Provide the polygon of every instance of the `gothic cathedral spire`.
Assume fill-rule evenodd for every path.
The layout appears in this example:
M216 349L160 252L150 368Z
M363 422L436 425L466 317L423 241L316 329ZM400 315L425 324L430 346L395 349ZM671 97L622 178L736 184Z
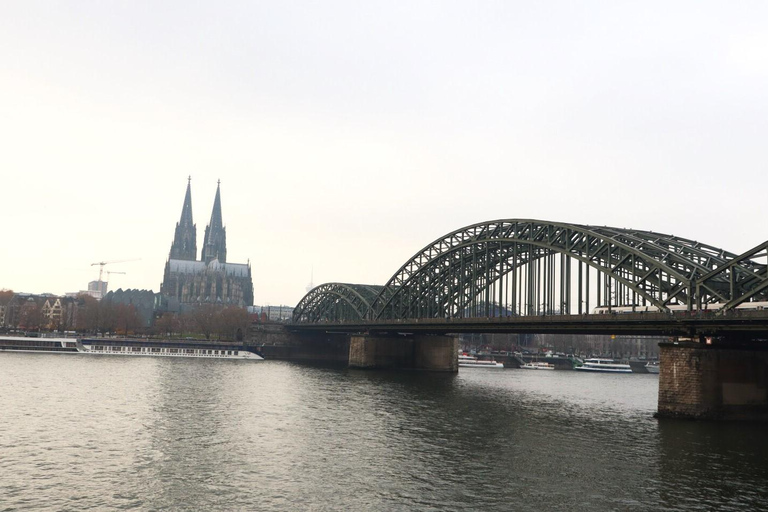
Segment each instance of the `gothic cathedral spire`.
M226 263L226 231L223 225L222 219L220 193L220 179L217 184L217 189L212 212L210 222L205 231L205 235L201 258L206 264L215 259L222 263Z
M170 259L187 260L194 261L196 258L196 226L193 222L191 199L191 175L188 179L188 183L180 220L176 226L175 234L169 257Z

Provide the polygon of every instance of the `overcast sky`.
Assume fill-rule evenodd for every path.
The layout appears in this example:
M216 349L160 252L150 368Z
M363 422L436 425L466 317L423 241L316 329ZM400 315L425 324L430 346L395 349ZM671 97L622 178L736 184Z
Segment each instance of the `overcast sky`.
M189 175L200 250L219 178L230 261L252 263L256 304L297 304L310 281L384 284L406 260L435 239L465 225L500 218L525 218L645 229L696 239L739 253L768 239L768 2L646 1L350 2L18 1L0 3L0 187L3 205L0 287L33 293L78 291L98 277L98 261L135 260L107 265L112 287L159 289Z

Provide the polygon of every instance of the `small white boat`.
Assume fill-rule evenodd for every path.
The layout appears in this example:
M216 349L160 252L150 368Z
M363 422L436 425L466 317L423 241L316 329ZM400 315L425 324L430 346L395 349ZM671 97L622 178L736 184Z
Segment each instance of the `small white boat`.
M464 354L458 354L458 363L459 367L476 368L504 368L504 364L494 361L496 360L480 360L475 357Z
M591 358L589 359L585 359L583 365L574 367L574 369L580 371L585 371L609 373L633 373L629 364L618 363L611 359Z
M556 368L553 364L545 362L529 362L520 366L521 369L544 370L553 370Z
M651 362L646 363L645 367L648 373L656 374L660 373L659 372L660 367L658 362L653 361Z

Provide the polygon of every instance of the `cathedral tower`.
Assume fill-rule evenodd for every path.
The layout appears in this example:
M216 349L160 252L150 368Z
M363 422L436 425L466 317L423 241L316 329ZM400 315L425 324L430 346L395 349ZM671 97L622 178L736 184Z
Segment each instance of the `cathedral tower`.
M253 305L253 287L250 263L230 263L226 262L226 231L223 225L221 209L220 182L218 183L210 223L206 228L201 261L196 260L195 226L192 221L191 192L189 182L187 189L181 219L176 227L176 232L169 258L166 262L161 290L169 311L179 311L204 304L244 307Z
M206 227L205 232L204 244L202 250L201 260L207 264L216 259L221 263L226 263L226 230L223 226L220 195L220 180L217 187L213 208L209 225Z
M176 226L175 234L170 253L170 259L195 261L196 257L196 226L193 222L191 199L191 177L188 177L188 184L185 197L180 220Z

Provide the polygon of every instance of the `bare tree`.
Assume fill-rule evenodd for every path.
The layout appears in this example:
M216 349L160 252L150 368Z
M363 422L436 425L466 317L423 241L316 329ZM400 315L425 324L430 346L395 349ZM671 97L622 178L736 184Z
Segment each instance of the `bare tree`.
M178 316L179 326L178 331L183 337L185 333L189 333L193 331L197 328L197 324L194 318L194 311L186 311Z
M77 308L78 306L77 321L77 328L79 331L94 332L99 328L100 314L99 304L96 299L88 295L82 294L78 296Z
M219 324L221 337L228 340L242 341L251 322L250 316L246 310L240 307L230 306L220 311L220 320Z
M195 308L192 312L192 317L197 328L204 337L208 340L217 331L220 307L210 304L205 304Z
M19 327L26 330L40 330L44 323L45 319L40 306L31 296L20 308L19 319Z
M117 306L111 302L100 301L98 302L99 316L98 327L101 332L116 332L118 327L118 317Z
M170 338L175 333L181 333L181 324L179 316L173 313L167 312L155 321L155 329L158 333Z
M121 330L126 335L134 331L142 324L135 306L131 304L118 304L114 306L115 312L117 330Z

